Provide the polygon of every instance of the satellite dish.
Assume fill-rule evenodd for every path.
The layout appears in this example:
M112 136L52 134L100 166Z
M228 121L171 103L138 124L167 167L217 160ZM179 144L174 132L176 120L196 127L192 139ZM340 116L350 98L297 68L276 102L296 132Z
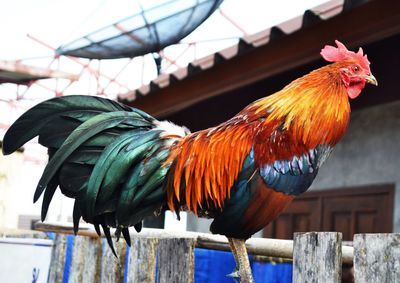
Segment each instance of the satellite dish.
M55 51L59 54L92 59L104 59L131 58L149 53L160 51L167 46L178 42L189 34L211 15L219 6L223 0L157 0L161 3L154 7L131 16L111 25L91 33L79 39L60 47Z

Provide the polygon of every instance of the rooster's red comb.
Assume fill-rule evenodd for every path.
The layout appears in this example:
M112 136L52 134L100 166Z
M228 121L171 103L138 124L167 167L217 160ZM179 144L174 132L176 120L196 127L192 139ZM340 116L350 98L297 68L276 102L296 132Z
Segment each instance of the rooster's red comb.
M322 49L320 53L321 55L326 61L331 62L336 62L351 59L358 61L360 65L364 68L369 68L370 63L366 55L363 54L363 52L362 48L359 48L358 52L356 53L352 51L349 51L344 44L337 40L335 40L337 47L327 45Z

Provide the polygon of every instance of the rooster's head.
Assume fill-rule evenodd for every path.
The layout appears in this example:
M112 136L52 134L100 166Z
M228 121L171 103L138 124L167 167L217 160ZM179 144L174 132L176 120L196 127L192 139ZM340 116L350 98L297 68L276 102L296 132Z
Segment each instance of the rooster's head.
M357 97L365 86L366 82L377 86L377 79L372 75L369 65L370 63L366 55L365 56L361 47L357 53L350 51L340 42L337 39L335 42L337 47L326 45L321 51L321 55L327 62L334 62L333 66L337 69L341 81L346 88L348 96L353 99Z

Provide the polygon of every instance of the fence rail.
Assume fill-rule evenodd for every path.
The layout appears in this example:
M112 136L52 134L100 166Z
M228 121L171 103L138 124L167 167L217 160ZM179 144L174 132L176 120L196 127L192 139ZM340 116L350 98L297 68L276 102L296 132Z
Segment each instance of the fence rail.
M72 250L68 251L67 234L73 230L67 225L40 224L36 227L43 231L56 231L49 282L62 282L65 275L65 265L66 257L73 257L69 269L69 282L101 282L125 282L143 282L194 282L194 249L198 247L229 251L228 241L222 236L189 232L171 232L155 229L145 229L139 234L132 232L132 247L127 247L123 241L115 242L118 258L114 257L109 247L90 229L83 230L73 240ZM341 233L331 232L310 232L306 233L295 233L294 240L250 239L246 242L249 254L289 259L293 259L293 282L341 282L342 264L353 264L355 278L355 282L400 282L400 234L359 234L354 236L354 248L349 246L343 246Z

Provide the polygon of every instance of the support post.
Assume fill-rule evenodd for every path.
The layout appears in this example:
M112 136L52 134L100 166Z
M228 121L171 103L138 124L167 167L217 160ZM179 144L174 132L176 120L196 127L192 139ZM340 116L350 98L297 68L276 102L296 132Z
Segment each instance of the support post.
M295 233L294 238L293 263L293 283L313 282L336 283L341 283L342 248L342 234L335 232L309 232L307 233Z
M126 254L126 244L121 241L117 242L113 239L114 247L116 251L118 258L115 257L105 239L102 240L103 253L101 265L101 282L104 283L120 282L124 282L124 274Z
M49 282L53 282L57 283L59 282L63 282L63 278L65 259L66 247L67 235L63 234L56 234L56 236L54 242L54 247L53 247L51 263L49 269Z
M73 260L71 260L71 264L68 281L69 283L90 282L100 282L100 271L101 267L102 251L101 238L92 238L81 236L76 236L74 239L74 243L71 256Z
M354 269L356 282L380 282L391 283L400 282L400 234L358 234L354 236Z
M194 281L194 254L195 240L191 238L165 238L159 240L157 261L158 259L158 283L184 282L193 283Z
M130 239L132 243L129 254L127 270L127 283L143 282L144 283L155 283L156 263L156 252L158 240L159 239L153 238L135 237Z

